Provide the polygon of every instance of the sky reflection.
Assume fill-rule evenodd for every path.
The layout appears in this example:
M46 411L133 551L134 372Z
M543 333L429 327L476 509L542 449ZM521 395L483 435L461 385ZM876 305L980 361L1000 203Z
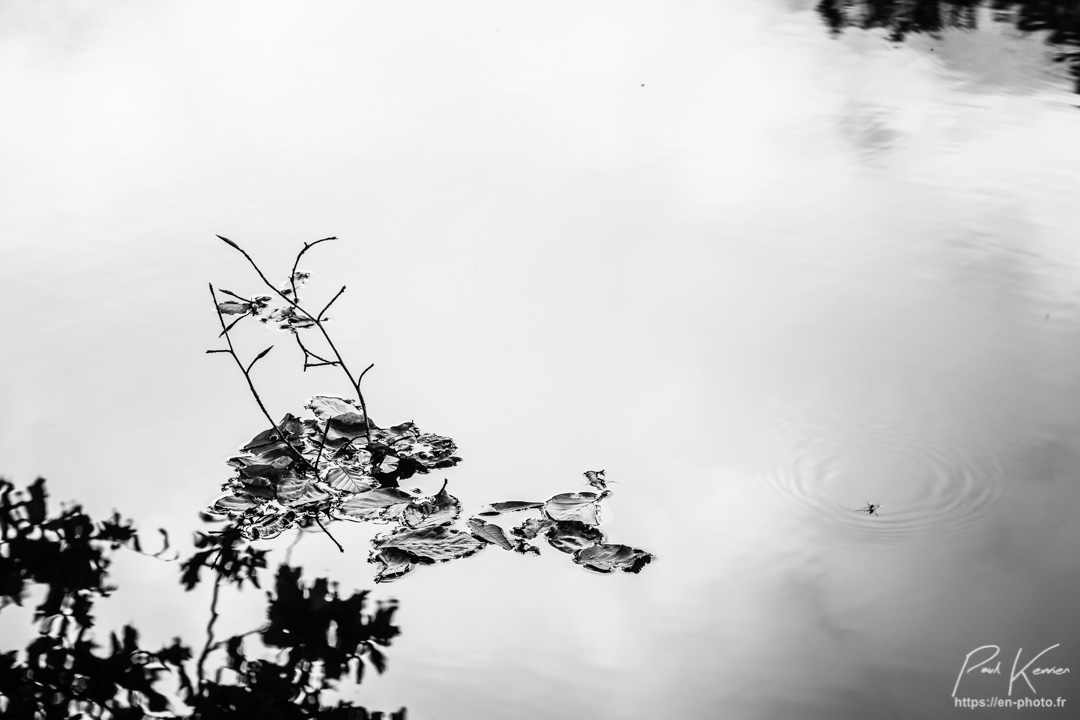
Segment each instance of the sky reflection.
M619 482L610 533L658 556L640 576L590 577L560 559L480 558L428 569L387 589L402 602L389 673L360 688L369 707L407 707L419 717L907 717L991 716L953 708L950 692L966 652L997 642L1005 655L1062 642L1058 662L1080 672L1075 597L1080 327L1080 148L1076 97L1043 42L991 24L893 43L882 29L829 33L811 2L662 5L318 5L157 2L68 7L8 3L0 13L0 88L20 109L2 116L3 148L0 285L9 314L0 360L0 471L18 482L45 475L56 498L80 499L96 515L118 508L148 529L164 524L181 537L229 473L223 461L263 427L232 370L202 355L218 331L205 283L232 284L245 270L212 235L236 238L268 267L287 267L299 241L339 235L333 256L310 261L314 286L351 286L339 309L343 352L373 369L368 400L377 421L413 420L456 438L465 462L447 475L465 502L544 498L595 466ZM913 523L936 513L885 473L926 469L921 442L947 454L996 501L962 532L875 542L837 530L841 504L899 503ZM202 628L201 604L160 591L174 579L136 557L120 563L117 623L135 618L169 636ZM284 352L260 365L268 403L279 416L317 393L343 393L331 376L298 373L299 359ZM363 530L341 537L348 555L311 536L295 552L304 568L369 587ZM915 460L868 476L894 429ZM832 456L856 469L832 486L819 481ZM796 485L786 458L804 451L811 472ZM1046 685L1077 704L1073 682ZM242 599L229 608L244 626ZM266 344L257 327L243 341Z

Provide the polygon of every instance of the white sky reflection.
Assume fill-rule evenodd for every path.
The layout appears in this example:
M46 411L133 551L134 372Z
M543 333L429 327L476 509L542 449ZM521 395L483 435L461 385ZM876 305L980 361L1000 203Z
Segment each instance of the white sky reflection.
M263 428L233 366L202 354L217 333L205 283L254 290L241 260L212 237L217 232L240 242L279 278L303 240L341 236L311 261L313 298L347 284L333 329L356 364L377 363L366 391L377 423L414 419L422 429L454 436L466 462L445 475L468 511L493 500L538 499L577 488L581 470L605 467L616 481L608 538L656 551L658 559L638 576L590 577L553 552L536 561L489 552L470 561L425 569L377 594L400 599L402 635L390 650L388 674L364 682L359 697L374 710L408 705L412 717L729 717L748 718L981 717L953 707L949 694L966 652L996 641L1004 654L1063 643L1057 662L1080 670L1075 602L1080 406L1079 104L1040 40L995 28L893 44L874 31L830 37L809 2L747 2L727 3L191 3L7 4L0 11L0 90L11 110L0 115L0 296L9 310L0 356L0 472L21 484L45 475L55 500L78 499L97 515L118 508L148 531L163 525L182 538L227 474L223 459ZM967 452L984 461L995 504L959 530L931 525L902 479L860 476L846 455L824 457L822 447L874 454L874 422L958 449L938 470L959 473ZM202 632L206 600L180 594L173 567L122 557L115 604L101 604L103 626L136 619L154 640ZM832 479L854 506L881 501L927 535L861 542L828 528L851 522L811 472L793 482L786 451ZM344 531L345 557L324 538L309 536L295 551L309 578L330 571L346 585L370 586L364 530ZM259 366L272 413L296 412L309 395L343 391L332 375L301 375L285 347ZM258 624L259 595L230 605L236 630ZM819 417L848 417L843 436L825 437ZM1080 704L1074 685L1047 680L1054 692ZM268 341L254 328L240 338L253 351ZM5 610L4 636L19 626Z

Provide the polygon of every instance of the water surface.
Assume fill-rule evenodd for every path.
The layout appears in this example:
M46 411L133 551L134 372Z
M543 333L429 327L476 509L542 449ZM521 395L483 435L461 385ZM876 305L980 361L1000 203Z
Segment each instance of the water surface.
M420 6L154 3L51 6L14 2L0 11L0 88L18 110L4 115L1 289L8 312L0 359L0 471L21 482L43 474L56 495L183 534L229 473L223 461L263 427L234 367L205 351L218 331L205 283L257 290L240 260L213 235L231 236L283 277L300 243L335 234L343 240L310 259L313 298L347 284L334 329L355 365L374 362L366 396L378 423L409 421L457 439L465 463L444 475L465 503L549 498L601 466L617 481L609 533L658 556L639 576L592 576L557 557L530 560L492 553L418 573L378 593L400 599L402 636L389 651L390 670L357 690L369 708L408 707L415 718L1011 717L1010 712L957 709L952 693L967 652L999 644L1005 667L1057 643L1052 662L1074 672L1013 695L1069 699L1066 710L1039 709L1042 717L1071 717L1080 662L1075 549L1080 538L1080 210L1080 118L1068 66L1052 61L1060 49L980 11L975 28L948 27L895 40L885 26L832 33L813 3L580 4ZM103 625L135 619L154 637L202 633L206 601L180 593L173 568L129 557ZM302 373L285 345L259 365L263 395L275 415L297 410L310 395L347 391L333 374ZM338 536L350 551L341 557L325 538L307 537L293 553L310 574L331 572L345 584L370 587L365 529ZM257 625L260 597L237 598L225 607L237 629ZM1006 696L998 678L969 676L958 697ZM255 353L268 339L255 328L240 338ZM857 513L866 502L882 503L879 516Z

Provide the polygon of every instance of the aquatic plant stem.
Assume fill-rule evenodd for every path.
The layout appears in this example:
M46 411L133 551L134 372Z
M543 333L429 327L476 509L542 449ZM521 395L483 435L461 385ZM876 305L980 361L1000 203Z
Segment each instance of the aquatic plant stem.
M250 371L258 357L249 364L246 368L236 353L218 303L215 290L212 284L208 284L214 303L215 310L223 330L223 334L228 346L227 350L241 371L254 398L260 410L269 423L271 428L278 432L282 441L292 450L300 461L307 465L307 461L299 451L288 439L285 432L281 430L270 415L256 389L250 375ZM206 352L222 352L219 350Z
M340 552L344 553L345 551L343 547L329 532L319 519L317 514L313 516L315 521L319 526L322 531L331 539L338 548Z
M366 404L360 386L360 379L356 379L348 368L341 355L322 322L322 314L345 290L344 285L318 316L314 316L300 305L296 298L295 275L301 257L311 248L320 243L338 239L334 237L328 237L306 244L296 257L289 280L293 298L288 296L271 283L251 256L236 243L222 236L216 236L242 254L268 288L295 310L301 313L317 327L326 341L335 358L337 363L348 378L352 391L356 394L364 412L365 428L365 436L370 440L371 423L367 413Z

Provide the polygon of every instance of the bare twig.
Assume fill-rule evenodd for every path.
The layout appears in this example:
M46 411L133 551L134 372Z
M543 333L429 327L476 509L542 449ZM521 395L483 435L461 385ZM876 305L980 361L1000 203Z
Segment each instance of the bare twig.
M218 288L218 291L224 294L226 294L239 300L245 303L250 303L252 299L243 297L233 292L223 288Z
M304 247L296 256L290 277L290 286L293 292L293 297L298 297L298 293L295 284L295 278L301 257L311 248L318 244L323 242L337 240L337 237L328 237L309 243L305 243Z
M317 513L313 517L315 521L319 526L322 531L331 539L338 548L340 552L344 553L345 551L343 547L329 532L319 519Z
M318 328L335 358L337 363L348 378L352 391L355 392L365 411L365 435L370 439L370 422L366 412L366 405L360 387L359 380L355 379L326 329L321 320L302 307L296 298L295 277L296 269L303 254L319 243L338 239L334 237L324 238L305 245L296 258L290 278L290 285L293 297L290 297L271 283L251 256L236 243L222 236L217 237L241 253L253 268L266 286L286 303L311 321Z
M218 337L222 337L238 323L250 314L246 313L237 318L225 328L223 330Z
M323 318L326 312L335 301L342 295L346 288L346 286L342 286L341 288L335 295L323 308L319 313L317 317L316 322L320 322Z
M306 463L304 457L288 439L285 432L281 430L270 415L256 389L250 376L250 370L255 361L253 361L246 369L235 351L222 314L219 308L214 287L211 283L209 287L219 321L223 329L223 333L229 349L223 351L230 354L241 371L258 406L264 416L270 424L270 427L278 433L282 440L293 452L300 461ZM269 348L261 353L259 357L264 356L269 350ZM206 352L215 353L223 350L213 350Z
M247 367L245 372L250 373L251 369L256 363L259 360L270 352L273 348L273 345L264 350L254 357Z
M360 384L367 372L374 367L374 363L370 363L362 372L356 382L356 387L357 395L361 404L361 408L364 416L365 424L365 435L367 440L370 441L370 419L367 412L366 403L362 394L360 391Z
M298 345L304 354L305 356L305 361L304 372L308 367L312 367L326 365L337 365L336 361L332 361L322 357L311 351L303 344L299 333L293 333L293 336L296 340ZM309 362L309 357L314 358L320 361L320 364L316 365Z

